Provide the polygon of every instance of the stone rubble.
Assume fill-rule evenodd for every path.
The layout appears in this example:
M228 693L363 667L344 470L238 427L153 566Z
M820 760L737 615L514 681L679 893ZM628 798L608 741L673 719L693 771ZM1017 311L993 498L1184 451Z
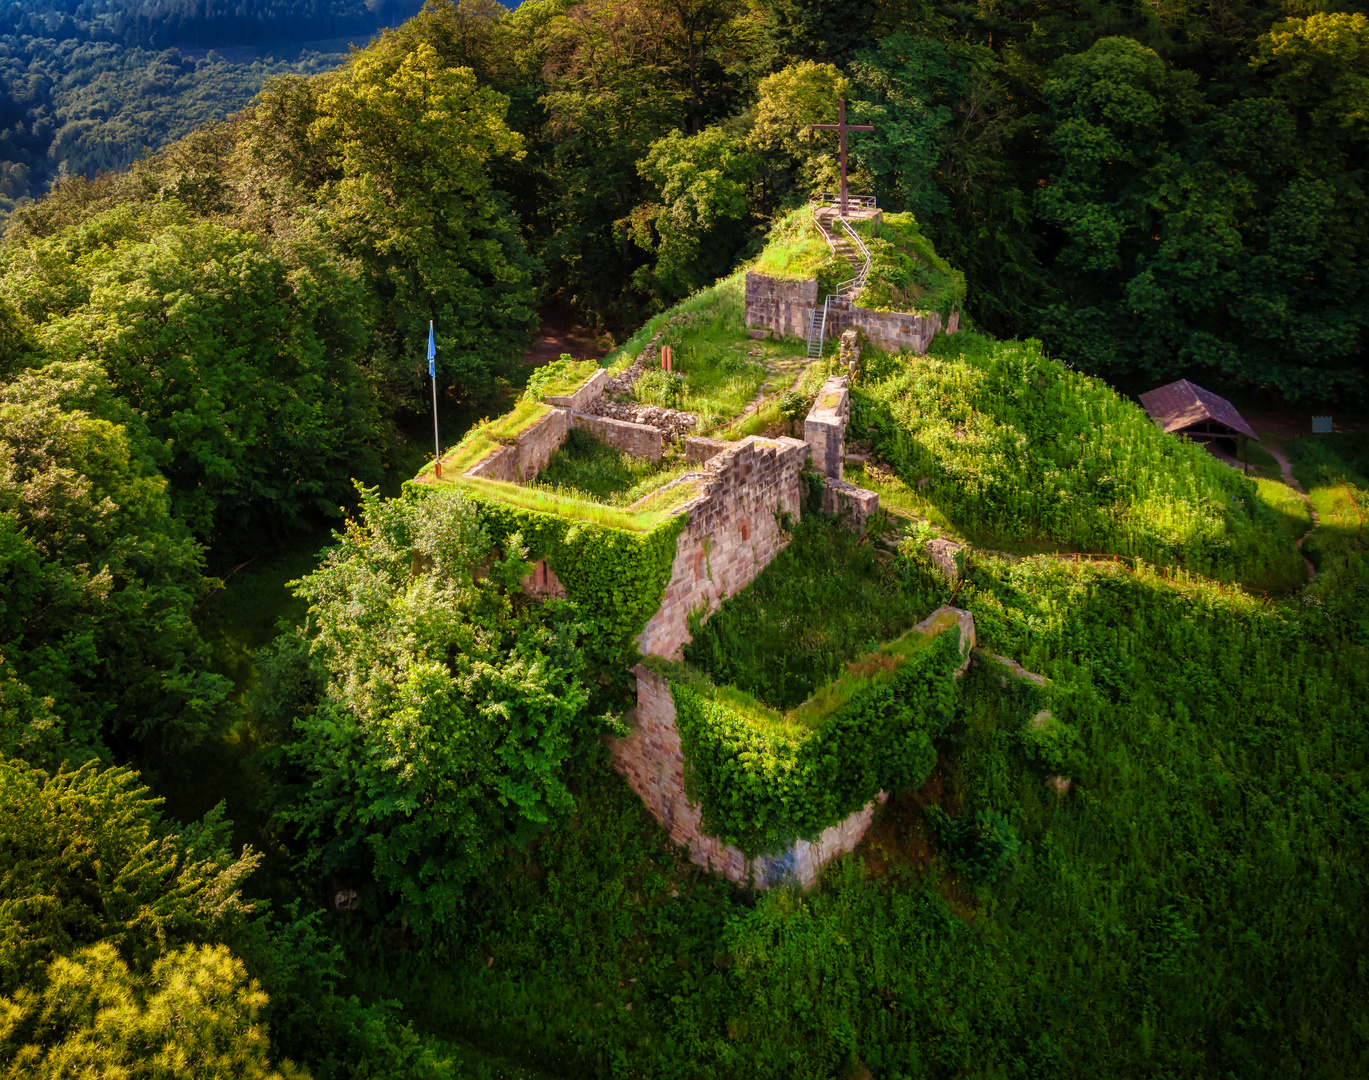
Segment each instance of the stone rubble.
M683 411L638 403L622 404L611 401L605 396L585 409L587 414L654 427L664 432L671 438L680 438L693 431L699 421L695 415Z
M637 403L619 403L612 399L631 393L637 381L646 370L659 367L661 342L670 328L693 321L694 315L682 315L669 320L650 340L627 369L608 379L601 397L581 411L587 414L655 427L671 438L680 438L697 428L698 417L684 411Z

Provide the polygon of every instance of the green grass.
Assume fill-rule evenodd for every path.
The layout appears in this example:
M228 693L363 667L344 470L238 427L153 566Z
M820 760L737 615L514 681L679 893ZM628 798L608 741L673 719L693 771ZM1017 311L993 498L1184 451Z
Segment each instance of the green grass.
M901 557L880 554L850 531L819 514L811 514L795 527L792 542L748 587L727 600L702 627L693 630L694 641L685 648L685 658L718 685L731 685L782 711L797 706L840 675L846 664L898 636L939 605L947 590L920 565Z
M1042 356L1038 342L1000 342L966 332L937 338L926 356L917 360L868 351L853 397L852 438L868 440L905 485L978 546L1007 550L1047 549L1129 555L1273 592L1300 586L1306 576L1281 514L1262 500L1257 484L1191 443L1162 433L1141 409L1098 380L1078 374Z
M501 861L471 897L471 912L437 949L394 948L392 934L345 927L352 966L346 993L403 1001L405 1018L430 1039L458 1038L552 1075L717 1077L964 1076L1347 1078L1369 1072L1362 1026L1369 990L1359 947L1369 933L1363 821L1369 782L1361 703L1369 692L1369 652L1343 641L1317 611L1106 568L984 559L963 594L986 646L1054 679L1058 746L1029 737L1039 698L974 667L960 684L956 723L939 745L942 766L921 793L894 793L854 857L836 863L818 889L752 896L691 864L602 760L577 780L574 813ZM1004 874L971 877L925 822L922 806L937 805L955 817L990 811L1007 821L1022 844ZM1071 792L1059 799L1045 781L1065 769Z
M469 429L457 446L443 454L443 482L452 482L503 444L505 440L513 440L533 425L551 413L552 407L532 398L523 398L518 401L509 412L495 418L483 420ZM418 478L433 473L433 462L429 461L419 473Z
M751 268L757 272L775 278L790 280L819 279L819 302L836 282L851 276L850 264L834 256L814 221L812 207L804 206L783 217L771 230L766 246Z
M553 453L547 465L528 487L620 507L628 506L686 472L689 466L681 460L667 457L656 463L618 450L585 430L571 429L562 447Z
M473 478L460 480L461 484L516 507L587 522L605 527L643 533L650 532L672 516L695 494L686 483L659 493L660 498L633 511L608 506L582 498L567 496L509 482Z
M599 361L591 359L576 361L564 354L561 359L545 366L531 378L526 391L527 396L543 400L549 396L567 396L580 389L600 367Z
M1369 646L1369 560L1365 556L1366 521L1369 517L1369 431L1353 434L1306 435L1286 445L1286 452L1297 480L1305 487L1321 521L1303 545L1303 551L1316 568L1318 574L1311 591L1325 615L1358 643Z
M853 226L866 242L871 256L871 265L866 284L854 301L860 306L879 311L939 313L944 322L952 311L964 307L966 291L965 277L937 254L932 243L923 235L912 213L886 214L878 221L858 221Z

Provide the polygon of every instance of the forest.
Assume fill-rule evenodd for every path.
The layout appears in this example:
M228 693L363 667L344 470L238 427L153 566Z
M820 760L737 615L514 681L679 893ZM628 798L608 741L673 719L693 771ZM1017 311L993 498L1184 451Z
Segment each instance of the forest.
M754 0L430 0L425 4L65 4L23 0L0 13L0 885L0 1077L554 1078L559 1077L1357 1077L1369 1072L1366 867L1369 801L1366 357L1369 19L1357 5ZM876 196L889 224L870 231L886 305L919 297L962 316L922 357L866 348L851 390L852 482L879 494L885 515L861 538L808 504L779 557L703 624L675 667L699 745L714 734L709 694L776 717L946 602L972 613L985 657L913 717L906 767L863 842L807 890L740 886L693 865L609 764L607 741L629 732L635 636L658 600L680 522L626 510L688 470L680 453L649 466L587 436L567 440L517 506L408 480L432 468L428 326L432 324L441 446L500 445L566 380L674 348L679 367L641 375L633 406L690 410L721 438L797 430L837 358L747 334L743 271L790 257L814 194L835 182L837 99L848 100L851 190ZM1265 422L1234 468L1151 424L1133 395L1182 376L1268 419L1336 413L1330 435ZM607 355L535 369L524 361L550 303L575 314ZM693 780L721 828L766 843L723 799L782 741L769 740L740 767L720 752ZM547 549L575 562L592 598L532 598L522 585ZM931 537L964 546L951 579L924 556ZM1011 657L1041 682L1002 679L991 656ZM350 37L370 42L343 55L302 44ZM265 49L249 64L213 50Z

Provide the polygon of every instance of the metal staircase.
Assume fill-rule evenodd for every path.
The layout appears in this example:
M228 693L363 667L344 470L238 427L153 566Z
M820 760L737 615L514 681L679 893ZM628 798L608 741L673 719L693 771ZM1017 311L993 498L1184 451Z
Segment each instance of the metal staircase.
M821 357L829 316L832 311L846 311L865 285L870 269L870 256L867 247L848 221L842 217L829 205L815 207L814 219L833 254L848 261L857 271L854 277L838 284L835 292L828 294L822 307L813 309L807 341L807 354L809 358ZM867 197L869 208L874 209L874 198Z

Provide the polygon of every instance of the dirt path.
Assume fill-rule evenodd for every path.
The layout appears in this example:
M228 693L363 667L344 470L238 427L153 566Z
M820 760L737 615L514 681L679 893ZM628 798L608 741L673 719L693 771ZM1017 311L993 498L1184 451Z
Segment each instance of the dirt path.
M542 322L536 338L525 355L524 362L529 365L540 366L557 360L561 354L568 353L577 359L598 359L606 353L593 331L580 323L573 309L563 301L553 297L545 302L539 312Z
M1319 525L1319 516L1309 497L1300 484L1293 476L1290 464L1282 452L1270 444L1263 447L1279 464L1285 483L1298 493L1303 499L1309 510L1312 522L1311 528L1294 543L1301 553L1303 543ZM1310 560L1303 556L1308 571L1309 583L1316 578L1316 571Z

